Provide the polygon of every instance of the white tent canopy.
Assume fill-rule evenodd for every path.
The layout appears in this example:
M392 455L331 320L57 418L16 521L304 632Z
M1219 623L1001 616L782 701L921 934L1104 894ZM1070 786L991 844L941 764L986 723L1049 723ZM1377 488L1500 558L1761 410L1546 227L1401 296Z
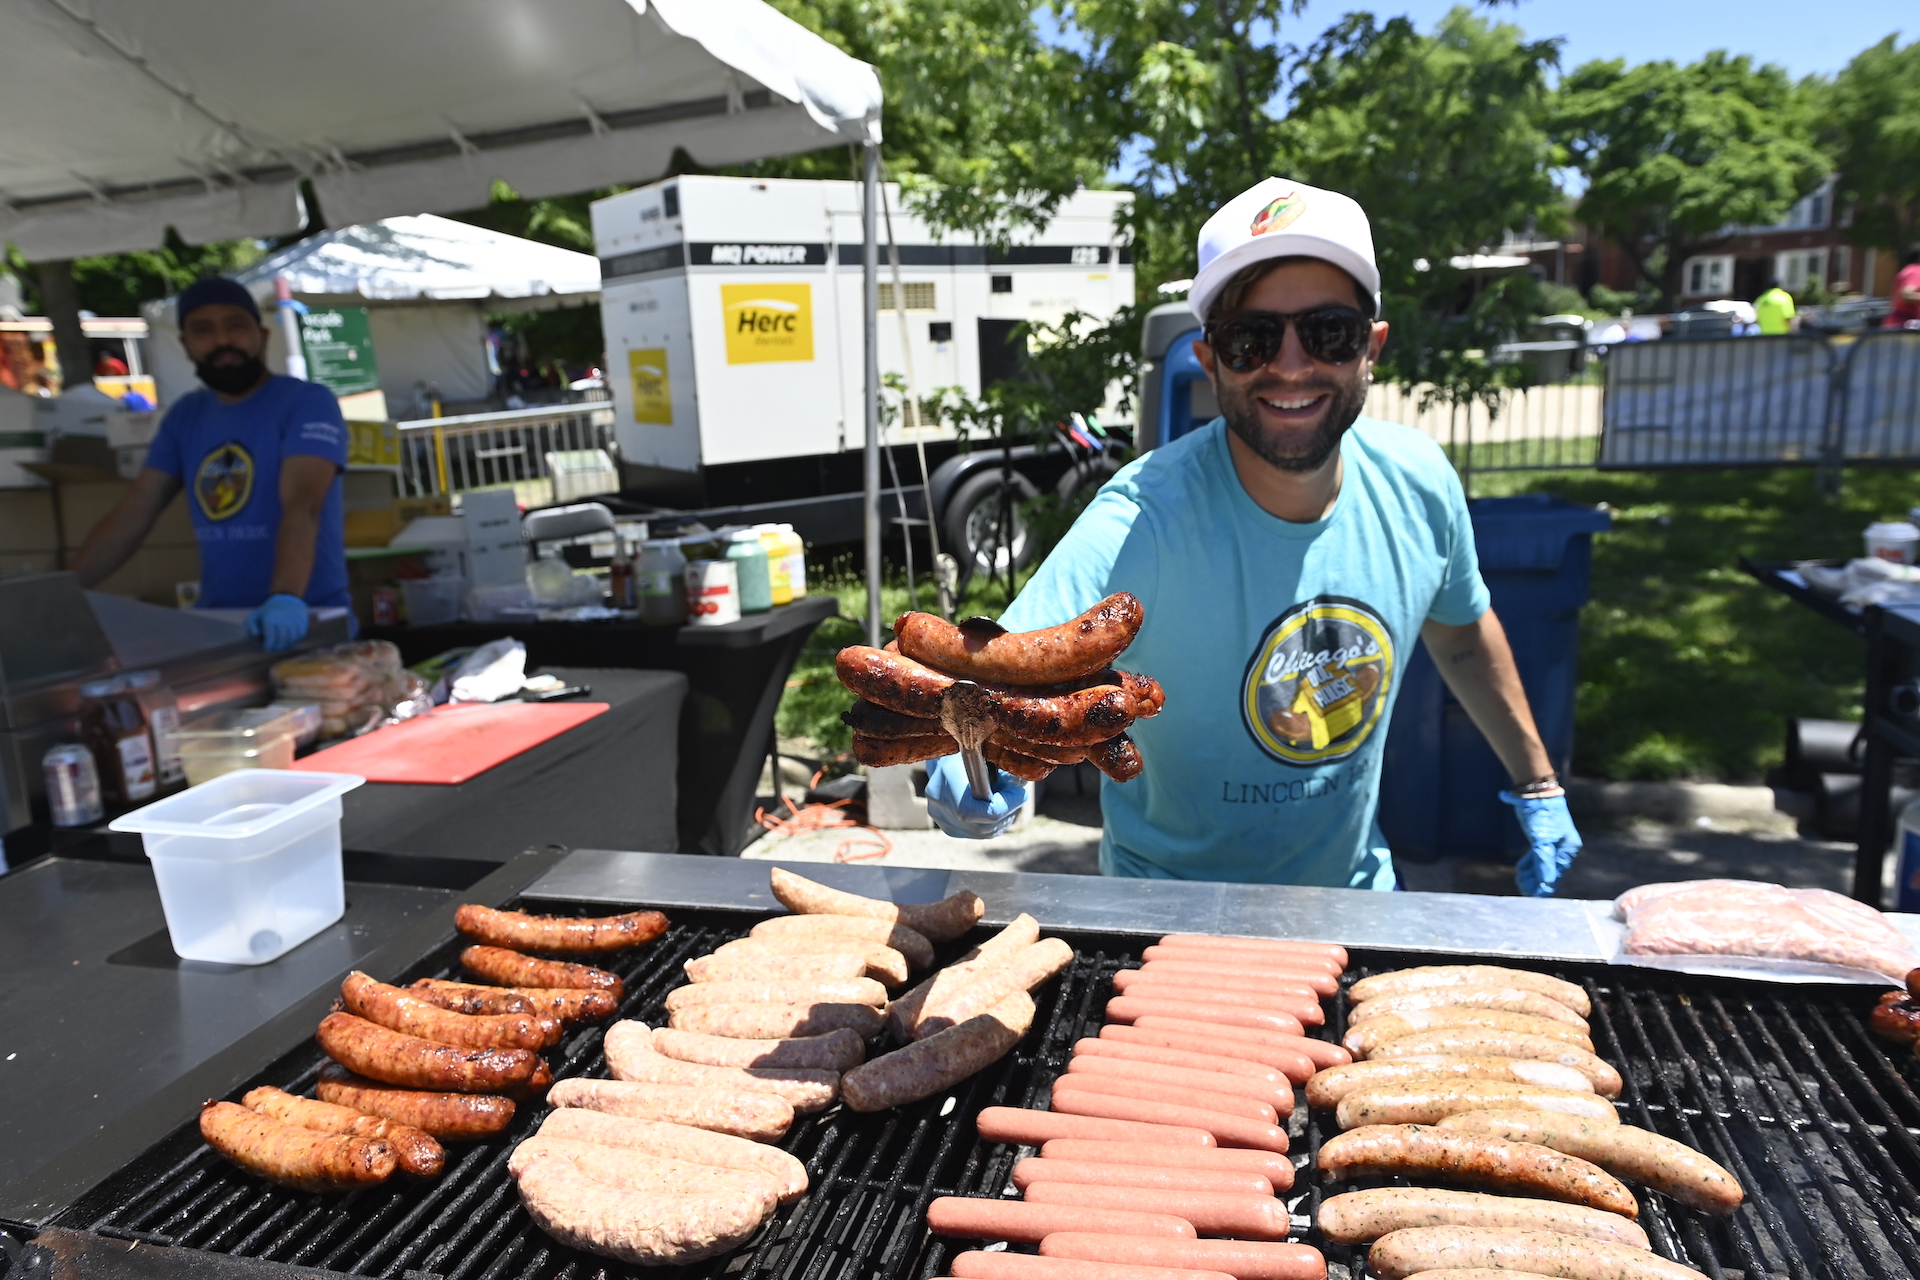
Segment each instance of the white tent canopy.
M16 124L0 157L0 236L33 260L156 248L170 225L188 242L292 233L304 223L297 183L310 178L326 219L336 225L485 205L496 178L530 199L652 178L667 169L676 146L708 166L878 139L881 98L877 73L757 0L343 0L168 0L22 0L9 6L0 52L0 115Z
M392 218L325 232L272 254L236 275L265 307L272 305L275 279L285 276L294 295L389 302L428 300L469 300L485 303L490 311L530 310L597 302L601 267L594 256L431 215Z

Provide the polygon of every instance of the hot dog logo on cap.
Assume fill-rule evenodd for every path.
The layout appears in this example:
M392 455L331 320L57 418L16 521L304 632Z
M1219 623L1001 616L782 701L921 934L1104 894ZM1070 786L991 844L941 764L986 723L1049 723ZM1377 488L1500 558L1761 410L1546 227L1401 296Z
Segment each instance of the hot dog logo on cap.
M1293 606L1270 626L1249 661L1243 683L1241 707L1244 726L1266 753L1285 763L1307 765L1338 761L1356 752L1378 723L1396 669L1392 635L1378 614L1362 602L1338 597L1322 597Z
M1267 204L1256 214L1250 225L1250 235L1255 236L1281 231L1298 219L1305 210L1305 199L1296 191L1278 197Z

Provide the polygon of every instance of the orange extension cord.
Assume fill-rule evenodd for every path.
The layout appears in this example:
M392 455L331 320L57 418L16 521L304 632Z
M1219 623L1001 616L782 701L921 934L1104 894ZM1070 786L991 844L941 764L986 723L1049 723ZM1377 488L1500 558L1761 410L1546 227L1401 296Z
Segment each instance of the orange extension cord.
M791 800L782 795L779 807L785 807L787 817L758 807L753 817L763 828L789 836L825 829L854 829L865 834L844 839L836 848L834 858L835 863L847 863L885 858L892 850L891 840L875 828L854 820L843 811L852 801L847 799L811 804L796 808ZM824 767L812 776L808 789L818 786L825 772Z

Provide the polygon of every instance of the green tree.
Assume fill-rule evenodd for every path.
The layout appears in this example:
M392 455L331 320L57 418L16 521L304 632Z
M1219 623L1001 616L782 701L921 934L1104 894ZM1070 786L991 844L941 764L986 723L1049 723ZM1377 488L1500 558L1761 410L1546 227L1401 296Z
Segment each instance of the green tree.
M225 241L190 247L170 228L163 246L157 250L77 258L72 269L81 308L103 317L138 317L140 303L169 297L200 277L216 274L231 274L259 260L268 251L252 240ZM40 309L37 278L31 265L14 251L8 265L21 282L29 311Z
M1658 60L1629 68L1623 60L1589 62L1570 73L1561 84L1552 113L1556 134L1589 184L1577 207L1582 219L1618 244L1668 307L1679 293L1686 258L1724 245L1728 227L1774 223L1829 172L1827 159L1814 145L1809 95L1793 85L1782 68L1716 50L1689 66Z
M1848 234L1858 243L1900 251L1920 240L1920 39L1900 49L1894 35L1858 54L1822 93L1823 139L1831 148L1840 175L1837 200L1841 208L1852 206L1854 217Z
M1306 50L1293 66L1289 113L1280 126L1278 152L1292 175L1354 196L1368 212L1392 335L1379 372L1382 379L1437 388L1448 400L1489 397L1520 375L1520 365L1494 366L1482 354L1520 331L1539 311L1541 299L1530 275L1505 275L1480 284L1450 261L1497 245L1509 229L1559 233L1565 206L1552 175L1562 157L1542 123L1550 93L1547 76L1558 63L1558 40L1529 41L1516 26L1495 23L1462 6L1445 15L1431 34L1421 35L1402 17L1380 24L1367 14L1350 14Z

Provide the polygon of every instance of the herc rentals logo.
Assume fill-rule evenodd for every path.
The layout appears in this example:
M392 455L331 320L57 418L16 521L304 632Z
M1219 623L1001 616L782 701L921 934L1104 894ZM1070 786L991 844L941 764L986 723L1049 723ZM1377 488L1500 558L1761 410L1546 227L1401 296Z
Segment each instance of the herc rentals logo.
M728 363L811 362L814 358L810 285L803 283L774 283L766 284L724 284L720 286Z
M633 417L636 424L673 425L671 394L666 349L651 349L630 349L629 354L630 381L633 395Z
M1257 236L1280 231L1293 223L1305 210L1305 200L1296 192L1290 192L1271 201L1256 214L1250 225L1250 235Z
M1392 636L1376 611L1357 600L1323 596L1295 605L1273 622L1251 657L1244 677L1241 708L1244 726L1264 751L1279 761L1305 766L1347 758L1365 742L1380 719L1396 671Z

